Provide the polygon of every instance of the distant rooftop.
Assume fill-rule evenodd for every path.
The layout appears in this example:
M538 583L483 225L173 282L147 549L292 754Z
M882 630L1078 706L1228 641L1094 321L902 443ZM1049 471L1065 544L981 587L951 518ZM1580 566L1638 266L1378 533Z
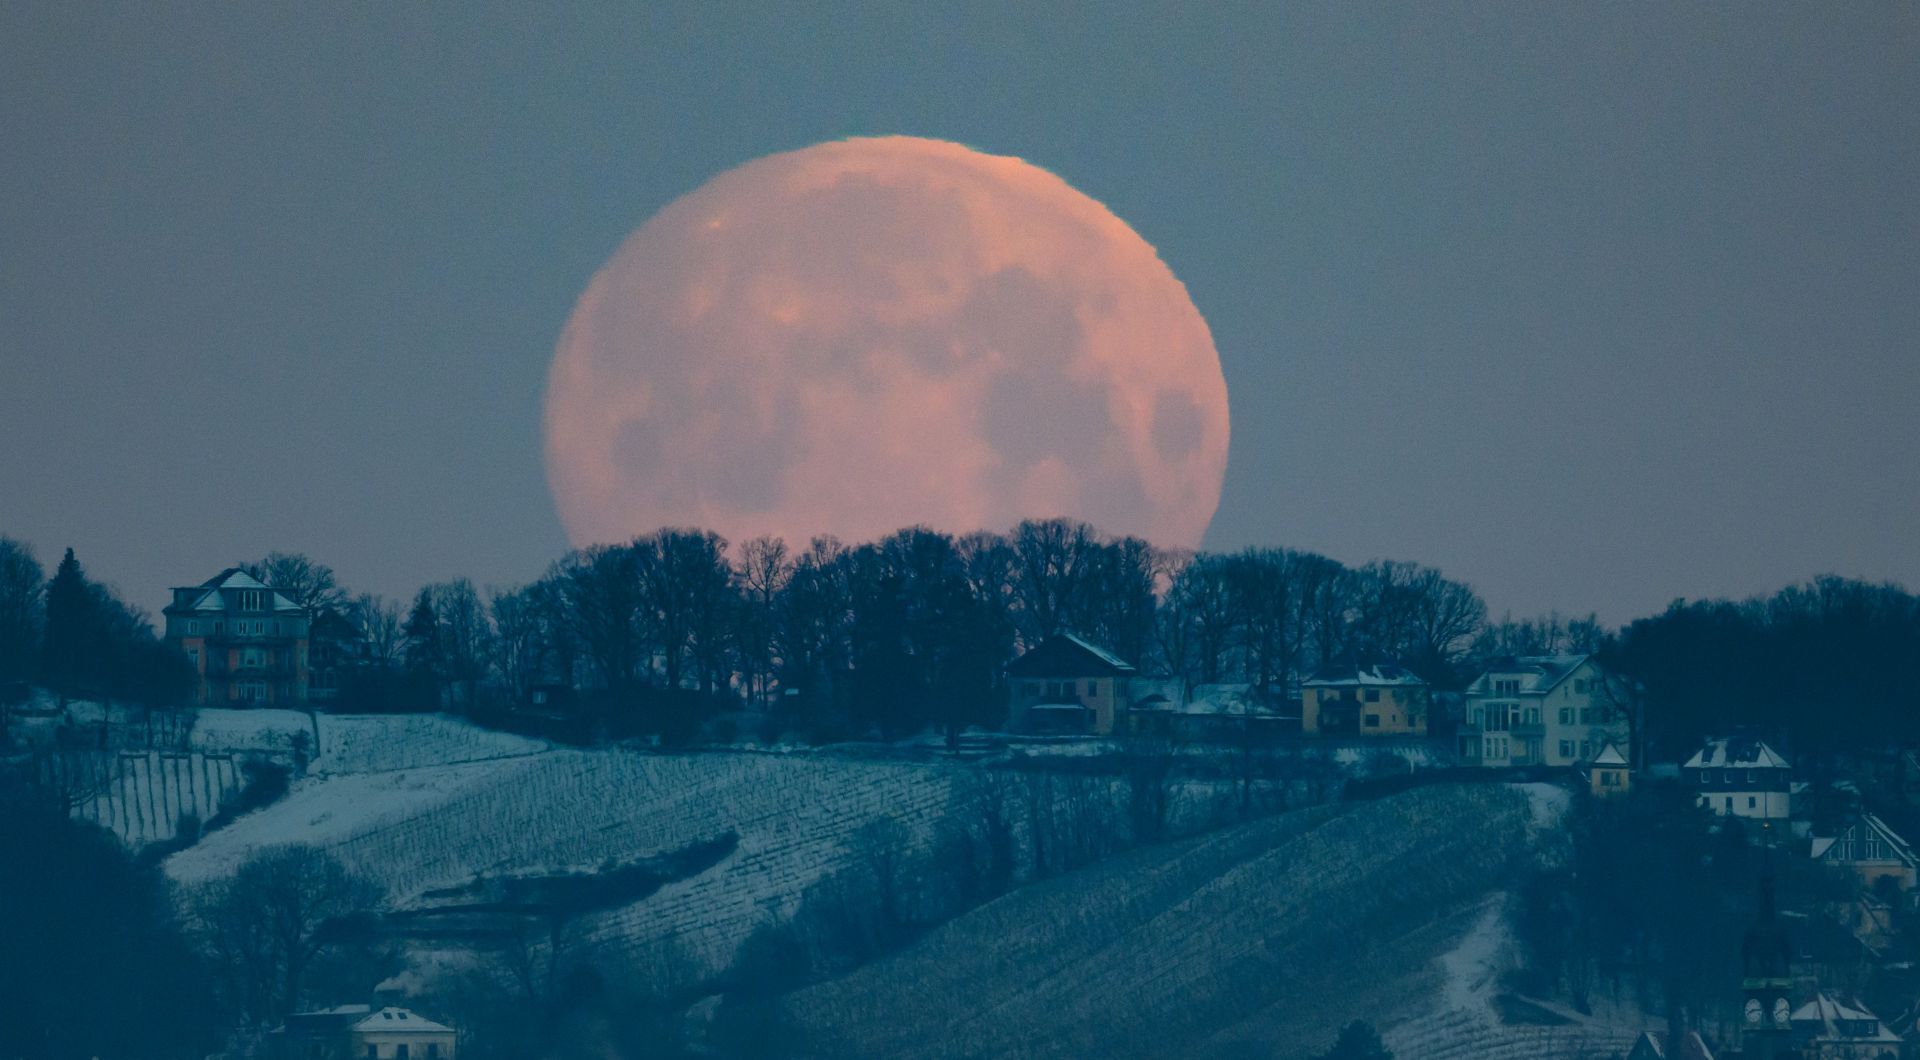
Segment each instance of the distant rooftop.
M1683 768L1754 768L1791 769L1789 762L1763 741L1750 737L1728 737L1707 740L1701 749L1685 762Z
M1010 676L1029 677L1129 676L1136 673L1136 668L1113 653L1069 632L1062 632L1051 635L1008 665L1007 672Z
M1302 683L1302 687L1369 686L1422 686L1428 683L1410 670L1396 661L1346 658L1332 661L1321 666Z
M1587 654L1560 654L1532 656L1507 656L1491 660L1483 673L1466 688L1468 696L1493 695L1495 679L1517 679L1519 683L1518 693L1522 695L1539 695L1550 691L1592 657Z

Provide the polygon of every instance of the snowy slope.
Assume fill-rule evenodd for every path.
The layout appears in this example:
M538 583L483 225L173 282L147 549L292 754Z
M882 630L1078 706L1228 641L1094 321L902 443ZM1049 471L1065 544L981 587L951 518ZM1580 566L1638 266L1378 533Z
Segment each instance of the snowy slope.
M734 948L769 915L784 915L804 888L850 860L846 842L866 823L885 817L903 822L912 838L944 814L965 767L846 759L830 754L718 752L670 755L620 749L560 749L439 717L321 717L321 754L286 798L236 821L165 863L168 874L185 885L225 876L260 848L295 842L320 846L386 886L396 908L417 907L427 892L469 884L478 876L579 872L664 854L733 833L738 844L722 863L625 908L606 913L583 925L585 941L625 951L667 943L716 971L730 961Z
M1537 853L1530 832L1541 797L1501 785L1423 787L1382 801L1306 811L1128 855L1015 892L933 931L902 954L791 996L784 1006L811 1055L845 1057L1303 1056L1322 1050L1347 1019L1370 1018L1403 1058L1489 1056L1572 1057L1594 1044L1604 1056L1621 1037L1612 1027L1506 1027L1489 1001L1506 943L1496 896Z

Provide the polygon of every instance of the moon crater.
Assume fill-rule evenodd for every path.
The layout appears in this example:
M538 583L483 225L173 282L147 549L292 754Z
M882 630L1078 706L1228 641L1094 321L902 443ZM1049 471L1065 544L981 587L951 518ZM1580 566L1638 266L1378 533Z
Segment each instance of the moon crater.
M662 525L701 525L737 541L768 533L798 544L822 533L857 542L920 523L956 533L1062 514L1170 546L1196 547L1217 506L1230 433L1225 382L1209 331L1186 291L1150 246L1106 208L1035 165L945 142L895 136L835 142L760 159L723 174L671 204L629 237L582 295L562 334L549 375L545 427L548 474L564 525L575 544L626 539Z

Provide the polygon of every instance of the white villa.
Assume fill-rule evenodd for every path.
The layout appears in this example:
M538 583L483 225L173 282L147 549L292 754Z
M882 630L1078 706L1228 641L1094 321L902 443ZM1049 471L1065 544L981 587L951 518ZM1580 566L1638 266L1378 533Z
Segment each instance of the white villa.
M1764 821L1787 820L1791 815L1791 766L1787 760L1761 740L1743 737L1710 739L1681 766L1683 783L1695 791L1698 804L1721 815Z
M1495 660L1464 692L1464 722L1457 736L1459 754L1464 762L1490 767L1546 766L1565 767L1588 763L1607 746L1628 747L1627 715L1614 700L1608 676L1590 654L1512 657Z

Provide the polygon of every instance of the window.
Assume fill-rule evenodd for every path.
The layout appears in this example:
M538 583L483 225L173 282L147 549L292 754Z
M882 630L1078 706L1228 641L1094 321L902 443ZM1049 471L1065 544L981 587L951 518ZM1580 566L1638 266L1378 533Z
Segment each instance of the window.
M1583 760L1591 756L1591 746L1590 741L1584 740L1580 742L1580 756Z
M1561 740L1559 743L1559 754L1563 757L1571 757L1573 753L1573 745L1571 740Z
M1592 724L1592 712L1590 708L1582 707L1579 711L1579 724Z
M409 1056L409 1046L406 1044L400 1044L396 1046L394 1054L396 1060L406 1060Z
M190 634L199 634L199 624L198 620L189 620L187 623L187 632Z
M438 1043L428 1043L426 1047L428 1060L436 1060L440 1056L440 1052Z
M1097 686L1095 681L1089 680L1086 684L1086 696L1093 696L1097 694Z
M1727 811L1731 812L1733 808L1733 800L1732 796L1725 796L1725 807Z
M1587 694L1589 690L1589 683L1587 679L1575 679L1573 691L1577 694Z
M1573 718L1572 708L1566 707L1562 707L1559 711L1559 723L1563 725L1572 724Z
M368 1060L377 1060L379 1053L377 1044L367 1044L365 1055Z
M1364 716L1364 726L1368 728L1378 728L1380 723L1380 715L1370 713Z
M1492 703L1485 706L1485 730L1489 732L1506 732L1509 728L1509 705L1502 703Z
M1495 694L1501 696L1517 696L1519 691L1519 679L1495 679L1494 684Z
M1380 693L1378 689L1367 689L1364 693L1364 701L1370 703L1379 701Z
M1747 804L1748 808L1755 808L1757 804L1757 800L1755 796L1750 795L1747 799Z

